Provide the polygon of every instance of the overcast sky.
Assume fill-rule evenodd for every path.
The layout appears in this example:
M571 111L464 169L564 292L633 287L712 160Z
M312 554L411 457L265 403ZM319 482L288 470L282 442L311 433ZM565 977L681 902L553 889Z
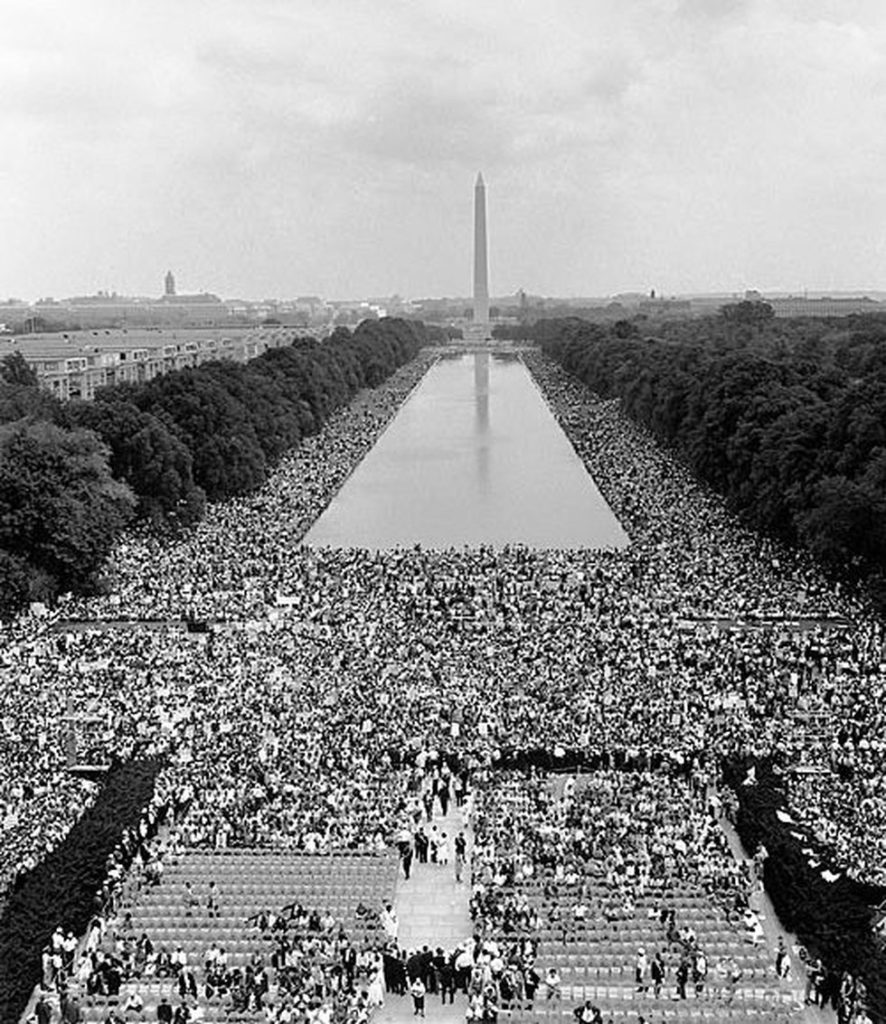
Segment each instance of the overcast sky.
M159 295L167 268L175 271L180 289L254 298L317 293L328 297L466 295L470 291L473 182L479 168L487 181L491 291L593 296L654 287L665 293L713 290L886 288L886 4L877 0L163 0L4 0L0 50L0 297L64 296L103 289Z

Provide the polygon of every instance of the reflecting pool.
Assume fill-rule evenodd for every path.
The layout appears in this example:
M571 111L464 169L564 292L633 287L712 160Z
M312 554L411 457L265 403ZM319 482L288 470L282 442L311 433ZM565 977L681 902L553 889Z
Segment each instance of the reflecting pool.
M517 357L482 352L443 358L434 363L374 445L306 535L304 544L320 547L385 549L418 545L435 549L521 543L538 549L621 548L628 544L627 536L553 416L524 364Z

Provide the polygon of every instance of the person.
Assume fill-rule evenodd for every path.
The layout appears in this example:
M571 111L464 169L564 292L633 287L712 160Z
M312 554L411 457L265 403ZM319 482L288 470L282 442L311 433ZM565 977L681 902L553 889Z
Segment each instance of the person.
M530 1011L533 1007L535 996L541 982L541 978L533 963L524 971L524 988L527 1005Z
M386 902L380 916L380 920L385 933L387 937L390 941L396 941L399 927L398 917L395 910L390 902Z
M580 1004L574 1009L573 1014L578 1024L602 1024L602 1016L599 1009L590 1000L586 1000L583 1004Z
M775 969L777 977L782 980L787 979L790 973L790 956L785 944L783 936L779 935L775 961Z
M399 848L401 863L403 870L405 880L409 880L410 876L414 853L411 838L407 830L404 838L401 838L398 844Z
M84 1019L84 1012L82 1007L76 994L62 991L60 1001L61 1017L64 1024L80 1024Z
M635 961L635 979L638 993L645 993L647 989L647 975L649 968L648 959L644 948L642 947L637 950Z
M144 1011L144 1001L138 990L134 990L128 996L122 1007L124 1015L129 1019L143 1020Z
M367 992L367 1008L374 1009L384 1006L384 982L382 965L378 964L371 976Z
M426 991L431 994L436 994L437 982L435 967L435 956L428 945L424 945L419 953L419 974L426 988Z
M561 996L561 977L558 970L552 965L547 970L544 977L545 991L546 1000L559 1000Z
M454 1003L454 998L456 987L456 973L454 959L451 955L443 958L443 962L439 966L438 971L440 995L442 1004L446 1004L448 995L450 1004Z
M161 1024L172 1024L173 1018L173 1010L167 997L163 995L157 1007L156 1012L157 1021Z
M426 988L420 977L416 976L410 985L410 991L413 1001L414 1010L413 1015L423 1017L425 1016L425 1002Z
M186 916L192 916L196 908L198 908L200 903L199 896L194 892L192 881L188 880L185 883L185 889L183 894L184 910Z
M467 842L463 831L460 831L456 837L454 842L455 860L455 874L457 883L461 883L466 860Z
M50 1004L45 993L41 992L35 1008L35 1013L38 1024L51 1024L53 1012Z
M817 957L813 957L807 961L806 970L806 980L804 996L804 1003L807 1005L817 1005L819 1000L819 991L824 972L821 960Z
M220 894L215 880L210 880L208 887L206 901L208 918L212 919L220 916Z
M701 998L703 994L708 970L707 957L702 949L696 949L693 964L693 978L696 998Z
M688 997L686 991L690 970L689 963L687 958L684 954L681 958L676 970L675 976L678 998L684 1000Z
M441 808L441 813L444 818L447 816L450 799L449 778L442 778L438 781L437 794Z
M177 986L179 994L183 999L189 995L196 999L198 991L196 977L193 971L189 967L185 967L179 972Z
M653 987L653 992L656 999L660 997L662 987L665 977L665 964L663 958L662 953L659 949L655 954L650 964L650 975Z
M456 972L456 982L457 986L463 993L467 994L472 970L474 963L474 959L472 949L469 944L463 944L456 948L455 966Z
M754 854L753 861L753 872L759 889L762 890L764 884L765 864L769 856L769 853L764 843L760 842L758 847Z
M418 863L424 864L428 863L429 843L429 839L427 833L425 833L423 826L419 826L414 835L415 850Z

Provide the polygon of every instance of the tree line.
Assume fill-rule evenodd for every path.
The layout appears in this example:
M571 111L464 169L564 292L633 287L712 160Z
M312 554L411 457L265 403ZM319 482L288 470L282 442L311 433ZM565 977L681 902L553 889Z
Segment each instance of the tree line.
M654 327L655 336L644 336L635 322L619 321L609 327L574 319L538 322L533 335L544 350L600 396L619 398L626 413L672 450L754 527L794 544L804 545L823 563L844 575L864 578L880 605L886 607L886 318L858 317L816 321L772 319L759 309L727 307L716 317L663 322Z
M320 429L330 415L363 388L375 388L433 338L423 323L390 318L362 323L353 331L338 327L324 343L303 339L291 346L269 350L245 364L217 361L175 371L141 384L123 383L99 389L93 401L60 401L38 387L38 380L19 353L0 361L0 615L8 617L30 600L50 601L63 592L89 592L119 533L135 518L162 530L186 528L201 519L206 503L248 493L260 487L280 455Z
M162 758L149 758L113 765L104 781L94 804L88 808L58 845L33 867L18 872L0 906L0 1021L19 1021L26 1008L31 994L41 978L41 950L50 943L56 926L83 936L101 898L110 894L107 882L109 861L128 868L143 844L152 839L172 808L162 804L142 835L138 829L153 796L156 778L163 766Z

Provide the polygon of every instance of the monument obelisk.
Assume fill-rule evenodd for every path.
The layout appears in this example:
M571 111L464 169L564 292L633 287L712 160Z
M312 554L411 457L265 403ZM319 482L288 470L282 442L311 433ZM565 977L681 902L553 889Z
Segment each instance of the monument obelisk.
M489 303L488 282L485 184L481 173L478 173L475 185L474 200L474 259L473 322L476 334L484 338L488 336L489 318Z

